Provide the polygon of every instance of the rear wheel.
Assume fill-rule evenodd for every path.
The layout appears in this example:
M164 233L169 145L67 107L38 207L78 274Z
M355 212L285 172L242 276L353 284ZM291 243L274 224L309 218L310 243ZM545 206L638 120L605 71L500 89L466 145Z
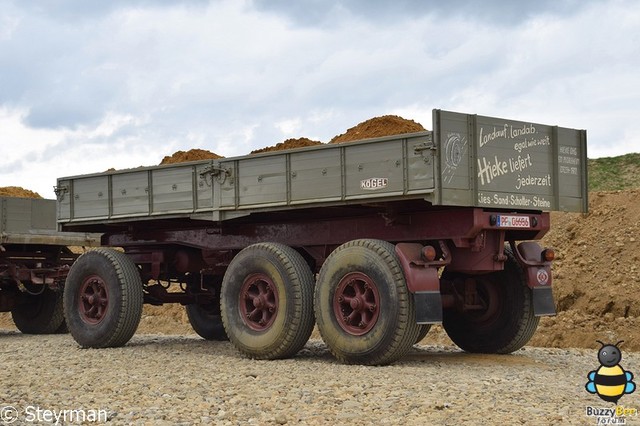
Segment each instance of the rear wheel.
M46 287L39 295L23 294L22 300L13 308L11 312L13 320L16 326L22 333L29 334L49 334L56 333L58 329L64 325L64 319L62 293L53 291Z
M239 351L250 357L258 359L273 359L290 357L297 353L306 343L313 329L314 321L312 304L313 298L313 275L309 267L300 254L290 247L275 243L259 243L245 248L232 260L224 276L221 293L221 314L226 334Z
M364 239L346 243L336 249L327 259L321 269L315 291L315 305L316 319L321 336L335 357L342 362L375 365L389 364L404 355L416 341L419 331L419 327L415 320L413 300L407 289L405 278L393 245L384 241Z
M453 342L465 351L483 353L509 353L519 349L527 343L534 334L540 318L534 315L532 291L527 285L524 271L508 247L505 251L507 258L503 271L475 277L449 273L445 269L443 279L461 282L466 279L474 280L479 304L483 308L464 311L453 309L446 309L443 314L443 327Z
M195 332L206 340L210 340L223 341L228 339L223 326L220 314L219 305L217 306L212 303L207 304L194 304L186 305L185 309L190 323Z
M128 342L135 332L141 318L143 299L141 279L136 265L123 253L111 249L99 248L85 253L79 257L73 265L68 275L64 292L64 309L67 325L71 334L80 346L95 348L122 346Z

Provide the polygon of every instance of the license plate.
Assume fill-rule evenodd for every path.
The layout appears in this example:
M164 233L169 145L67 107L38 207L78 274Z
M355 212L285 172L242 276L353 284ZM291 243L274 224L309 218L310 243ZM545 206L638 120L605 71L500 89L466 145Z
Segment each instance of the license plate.
M521 228L530 228L530 218L527 216L517 216L503 215L499 215L497 219L497 223L496 223L498 227Z

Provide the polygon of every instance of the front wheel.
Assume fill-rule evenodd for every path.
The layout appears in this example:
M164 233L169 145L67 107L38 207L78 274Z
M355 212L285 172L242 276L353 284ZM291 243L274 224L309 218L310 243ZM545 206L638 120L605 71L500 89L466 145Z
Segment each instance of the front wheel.
M124 253L105 248L100 248L82 254L72 266L67 278L64 291L64 309L67 325L72 336L80 346L93 348L116 347L126 344L136 331L141 318L143 302L143 294L141 280L137 267Z
M36 295L24 294L22 299L11 311L13 321L18 329L25 334L48 334L57 333L59 328L64 327L64 322L62 292L53 291L48 288L44 288L42 292Z
M407 288L405 278L393 245L387 242L377 240L363 239L349 242L344 244L331 253L321 268L315 292L315 305L316 319L320 334L334 356L342 362L372 365L382 365L391 363L403 356L417 340L420 329L415 319L413 299Z
M477 293L478 305L483 308L464 311L453 308L443 311L443 327L453 342L465 351L480 353L510 353L523 347L535 333L539 320L534 314L532 291L527 285L524 271L509 248L505 248L507 258L503 271L479 276L468 276L444 271L442 279L463 285L465 280L473 280Z

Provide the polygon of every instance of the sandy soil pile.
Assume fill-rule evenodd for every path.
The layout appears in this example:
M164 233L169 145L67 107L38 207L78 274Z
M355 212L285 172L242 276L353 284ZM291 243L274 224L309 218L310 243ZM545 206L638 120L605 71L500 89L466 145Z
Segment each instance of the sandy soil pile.
M267 147L251 151L251 154L255 154L259 153L277 151L318 145L322 145L322 142L309 139L305 137L299 138L291 138L272 146Z
M187 151L178 151L170 156L165 156L161 161L160 165L169 164L201 160L222 158L224 157L214 153L207 150L199 149L192 149Z
M333 137L329 143L341 143L370 138L417 132L425 130L423 126L413 120L408 120L396 115L385 115L367 120L349 129L344 133ZM222 156L203 149L192 149L188 151L178 151L170 156L165 156L161 162L161 165L208 159L214 159L223 158ZM322 142L309 139L305 137L287 139L275 145L251 151L251 154L285 150L310 146L321 145Z
M336 136L328 143L341 143L370 138L425 131L424 127L413 120L409 120L395 115L384 115L386 116L376 117L362 122L346 131L345 133Z
M538 333L534 340L538 345L564 347L585 347L596 340L625 340L623 348L640 350L640 239L640 189L622 191L590 193L589 215L585 217L578 214L552 213L552 229L543 241L549 246L556 248L559 255L554 264L554 285L555 297L560 314L555 318L547 318L542 321L544 333Z
M0 196L16 197L27 198L42 198L38 193L21 187L11 186L6 187L0 187Z

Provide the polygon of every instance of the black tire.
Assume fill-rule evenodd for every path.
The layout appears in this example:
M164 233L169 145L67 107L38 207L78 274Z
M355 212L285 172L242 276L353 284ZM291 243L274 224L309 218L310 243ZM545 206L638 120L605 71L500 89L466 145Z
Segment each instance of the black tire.
M69 330L66 324L66 321L63 320L63 321L59 327L55 330L54 334L65 334L69 333ZM62 300L62 297L61 298Z
M503 271L496 272L482 276L475 276L478 293L488 309L477 311L459 312L454 309L448 309L443 312L443 327L453 342L466 352L483 353L497 353L504 354L513 352L524 346L534 334L540 318L534 315L532 291L527 285L524 271L509 248L505 248L505 254L507 258ZM443 279L452 279L453 275L444 270Z
M99 248L85 253L78 258L71 268L66 281L64 293L64 309L67 326L72 336L81 347L88 348L119 347L127 343L136 331L141 318L143 302L143 295L141 279L137 267L124 253L106 248Z
M415 320L415 311L413 299L407 288L406 281L393 245L387 242L377 240L363 239L347 242L333 251L322 266L316 286L314 302L317 323L321 336L333 355L341 362L371 365L382 365L392 363L404 355L416 341L420 329Z
M219 311L219 308L209 305L191 304L185 306L187 316L192 327L196 333L206 340L222 341L229 340L224 329Z
M230 340L239 351L249 357L257 359L275 359L291 357L301 349L309 339L314 326L313 307L313 274L301 255L293 249L284 245L275 243L260 243L249 246L236 255L228 267L223 280L221 292L221 315L226 333Z
M25 334L51 334L56 333L58 329L64 322L64 318L62 293L46 288L41 294L35 295L23 294L20 302L13 308L11 312L13 320L18 330Z
M431 326L431 324L423 324L419 326L419 333L417 337L416 338L415 344L416 344L423 340L426 336L430 330Z

